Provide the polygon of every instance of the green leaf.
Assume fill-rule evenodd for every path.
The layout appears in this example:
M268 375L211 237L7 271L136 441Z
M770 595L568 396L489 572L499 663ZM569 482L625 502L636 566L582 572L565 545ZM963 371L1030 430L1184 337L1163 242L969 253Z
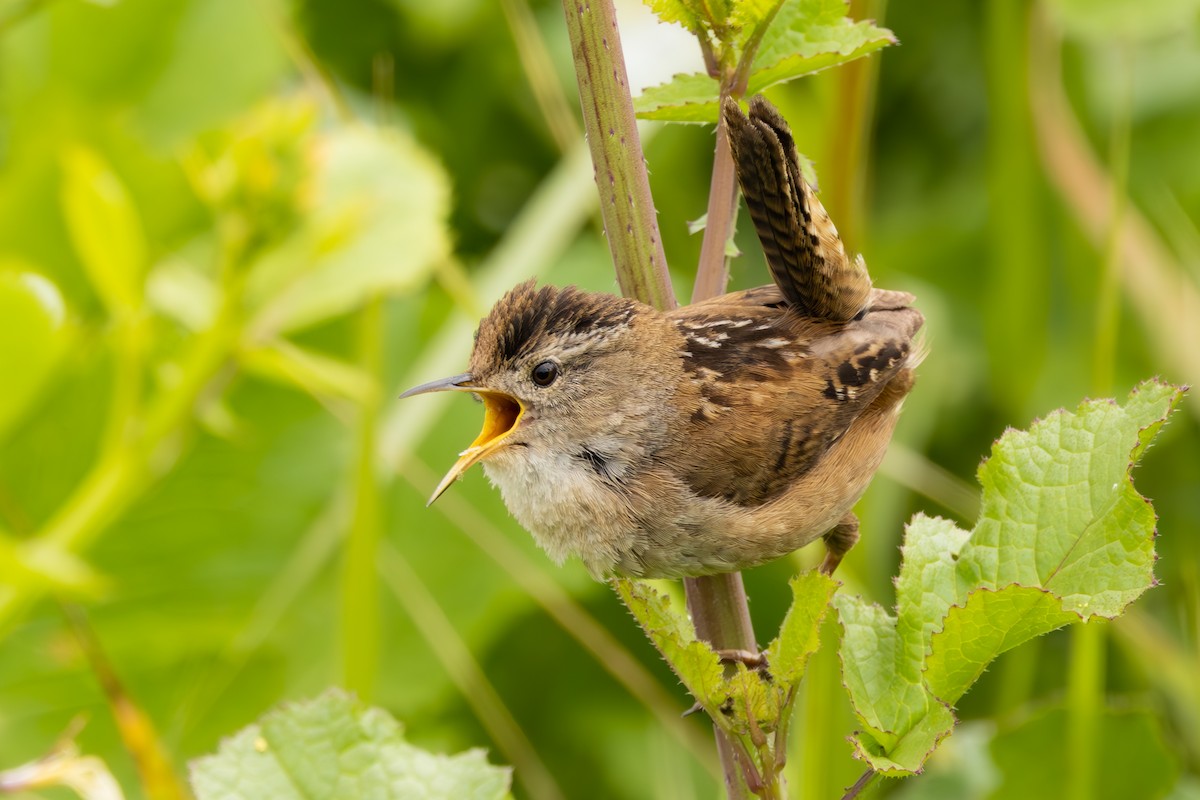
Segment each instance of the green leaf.
M668 83L646 88L634 101L635 112L639 118L694 123L715 123L718 115L719 84L717 80L705 73L676 74Z
M698 703L713 715L723 705L730 693L717 653L707 643L697 640L693 624L686 616L672 609L668 599L645 582L621 578L614 580L614 587L632 614Z
M782 623L779 635L767 648L768 663L774 680L789 686L797 684L803 676L808 659L819 647L819 632L831 599L838 585L833 579L816 571L810 571L793 577L790 583L793 594L793 601Z
M194 332L205 330L215 321L220 303L220 290L213 280L201 270L193 267L186 259L173 258L156 265L148 275L146 286L147 302L153 309L170 317Z
M918 516L907 526L895 616L852 596L834 598L845 632L841 653L846 684L859 719L866 729L856 740L858 755L884 772L915 772L954 723L950 709L999 653L1069 623L1095 615L1114 617L1152 584L1154 511L1132 486L1131 469L1183 396L1179 387L1148 381L1134 390L1124 408L1109 400L1084 402L1074 413L1059 411L1025 431L1009 431L998 441L979 474L983 489L982 511L975 529L969 533L944 520Z
M946 703L953 704L964 694L998 655L1024 642L1079 620L1078 616L1063 609L1062 599L1043 589L1010 585L1001 590L980 589L969 594L965 606L953 606L945 618L944 627L930 638L931 651L926 660L925 682L931 692Z
M770 15L776 12L777 7L781 7L785 4L784 0L740 0L734 4L730 20L731 26L742 33L744 38L750 35L754 28Z
M56 286L46 278L34 272L24 271L20 265L12 262L2 262L0 266L0 350L0 373L3 377L4 390L0 392L0 440L34 403L53 375L67 347L69 337L63 300Z
M869 21L854 21L845 15L849 4L843 0L790 0L783 5L761 43L749 81L748 94L758 93L775 84L791 80L855 60L897 42L891 30L876 26Z
M1096 800L1164 797L1176 781L1180 768L1163 740L1163 735L1155 718L1145 710L1110 711L1099 718L1098 751L1095 763L1099 774L1092 784L1097 789ZM1015 727L998 733L991 744L993 760L1001 775L1000 785L989 797L993 800L1024 800L1035 797L1068 797L1071 793L1068 783L1070 772L1062 766L1068 761L1069 715L1065 709L1055 708L1037 715Z
M128 313L140 307L146 256L146 246L140 219L125 187L100 156L81 145L67 151L62 159L63 180L61 198L68 231L90 280L111 315L116 316Z
M442 169L413 140L394 131L358 126L338 129L314 141L312 151L317 167L308 225L260 260L249 275L246 292L251 307L257 309L254 327L259 334L284 332L306 327L355 308L374 294L406 292L422 284L439 261L448 257L451 248L446 230L450 199L448 181Z
M867 21L855 21L845 16L847 8L846 0L788 0L781 7L762 40L748 82L747 95L756 94L775 84L795 79L862 57L897 41L892 33ZM634 102L638 117L679 122L715 123L718 116L719 83L704 72L675 76L670 82L646 89Z
M343 691L333 688L312 701L284 705L222 743L217 754L196 760L191 764L191 780L198 800L237 800L322 798L353 800L360 798L410 798L487 800L508 797L511 769L489 765L483 752L476 749L453 756L434 755L404 742L401 725L383 710L367 707Z
M671 24L679 24L689 31L698 34L708 27L703 7L693 0L645 0L645 3L661 21Z

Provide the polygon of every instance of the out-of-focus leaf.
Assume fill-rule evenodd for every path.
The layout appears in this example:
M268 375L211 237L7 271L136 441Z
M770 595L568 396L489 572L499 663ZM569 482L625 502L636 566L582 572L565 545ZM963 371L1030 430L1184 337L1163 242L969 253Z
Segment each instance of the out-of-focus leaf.
M730 692L717 654L710 645L697 639L693 625L687 617L672 609L668 599L645 582L621 578L614 581L614 586L625 604L698 703L714 714L723 705Z
M845 16L847 5L844 0L788 0L781 7L762 40L748 82L747 95L758 93L773 85L801 77L860 58L895 42L895 37L890 31L865 21L855 21ZM719 86L717 80L702 72L676 76L668 83L646 89L634 102L638 117L680 122L714 123L718 115Z
M1150 713L1141 710L1120 712L1111 710L1100 717L1099 752L1094 761L1099 773L1093 783L1097 800L1151 799L1165 797L1177 779L1179 766L1165 745L1159 725ZM1070 771L1063 768L1069 757L1069 715L1065 709L1057 708L1042 713L1011 729L999 732L992 741L991 754L1001 777L1000 785L989 797L993 800L1023 800L1036 797L1068 797Z
M248 278L247 295L251 306L259 309L255 323L256 330L278 332L305 327L354 308L375 293L404 291L422 284L436 263L450 254L446 223L449 207L449 186L443 171L414 141L396 132L362 126L339 129L315 140L314 155L317 164L309 225L262 259Z
M146 287L147 302L157 311L176 320L192 331L199 331L208 328L214 320L220 300L218 288L209 277L181 260L171 259L156 266L149 274Z
M286 340L275 340L264 345L244 349L240 355L241 362L248 371L261 377L297 387L318 397L329 395L349 398L361 403L377 389L370 376L357 367L340 360L306 349Z
M867 730L857 736L858 754L882 772L915 772L954 722L949 709L999 653L1060 626L1093 616L1114 617L1153 583L1155 513L1132 485L1131 470L1182 397L1182 389L1149 380L1138 387L1123 408L1112 401L1088 401L1071 414L1060 410L1025 431L1009 431L998 441L979 475L984 488L980 520L969 534L946 521L919 516L907 526L895 617L855 597L839 595L835 600L845 631L842 647L843 674L858 717Z
M0 338L0 372L4 386L0 393L0 439L33 403L54 373L69 339L63 300L56 286L42 275L22 270L19 264L4 261L0 265Z
M163 147L172 147L185 138L230 118L279 85L289 71L285 29L289 12L285 4L277 0L248 3L237 0L205 0L184 4L165 62L135 111L138 125Z
M383 710L368 707L336 688L310 701L286 705L268 714L222 743L217 753L192 762L192 783L198 800L284 800L320 797L333 800L374 797L387 798L426 798L430 800L489 800L508 797L511 769L489 765L482 750L472 750L451 757L429 753L404 742L401 725Z
M104 761L97 757L80 755L75 743L66 743L44 758L0 772L0 794L23 792L54 787L66 787L71 789L83 800L124 800L124 795Z
M116 175L97 153L79 145L67 151L62 160L63 180L61 195L68 231L95 290L112 316L119 316L139 307L141 303L146 255L146 246L140 220L127 190Z
M994 724L985 720L964 723L955 728L954 734L941 745L926 764L922 774L904 781L891 796L897 800L984 800L998 783L999 777L989 751L995 728Z

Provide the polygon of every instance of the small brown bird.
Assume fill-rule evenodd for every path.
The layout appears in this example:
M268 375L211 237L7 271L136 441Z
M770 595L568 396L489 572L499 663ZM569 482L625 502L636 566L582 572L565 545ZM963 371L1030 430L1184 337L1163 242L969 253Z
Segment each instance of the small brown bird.
M912 339L924 321L907 293L872 289L864 263L847 257L834 225L800 173L794 143L785 121L765 99L753 98L747 118L732 100L723 107L739 179L776 284L730 294L666 312L613 295L522 283L502 298L479 325L468 372L411 389L402 396L446 390L474 393L485 404L483 430L435 489L431 503L470 466L479 461L512 513L556 562L577 555L594 576L680 577L740 570L778 558L822 536L828 551L821 570L831 572L858 538L858 520L851 511L882 459L919 359Z

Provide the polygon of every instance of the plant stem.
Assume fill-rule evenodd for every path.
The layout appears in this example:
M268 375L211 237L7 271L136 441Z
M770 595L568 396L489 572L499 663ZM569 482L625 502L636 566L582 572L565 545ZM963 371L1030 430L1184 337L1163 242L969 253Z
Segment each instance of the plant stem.
M383 302L375 296L365 304L358 320L359 364L372 379L371 389L359 407L355 464L353 476L353 512L348 532L342 575L341 644L345 685L367 701L372 698L378 675L380 644L379 584L376 565L382 527L380 493L375 469L381 399L378 380L383 364Z
M724 118L720 116L718 120L716 131L716 145L704 236L700 256L700 266L697 271L692 296L693 302L719 295L724 292L728 279L728 259L726 253L726 245L732 234L737 210L738 186ZM721 104L727 94L722 92Z
M601 199L601 211L622 292L663 309L675 306L634 116L612 0L564 0L564 9L574 57L584 119ZM689 604L698 636L719 649L757 650L740 573L684 580ZM702 249L709 254L700 266L697 280L717 293L724 289L724 247L729 227L719 224L706 230ZM715 730L729 798L748 798L736 751L737 744ZM737 196L730 185L733 172L730 158L726 188L710 206L710 222L731 219Z
M1068 723L1067 740L1067 782L1070 800L1090 800L1097 796L1096 776L1100 743L1100 725L1104 707L1104 650L1107 639L1105 627L1100 620L1094 618L1090 623L1073 626L1067 690Z
M877 774L874 770L868 769L860 777L846 792L843 796L842 800L853 800L873 781Z
M601 199L601 212L621 292L663 310L676 305L664 255L631 98L614 7L611 0L563 0L563 5L575 64L584 124L595 169L595 178Z
M1048 326L1048 270L1045 251L1039 244L1045 240L1039 229L1043 217L1041 187L1030 107L1030 77L1028 30L1032 4L1027 0L991 0L986 4L985 45L989 123L988 152L989 249L992 261L985 290L989 299L985 321L993 393L1009 414L1026 415L1025 405L1045 357L1046 336L1029 334ZM1021 325L1013 325L1014 309L1021 309Z

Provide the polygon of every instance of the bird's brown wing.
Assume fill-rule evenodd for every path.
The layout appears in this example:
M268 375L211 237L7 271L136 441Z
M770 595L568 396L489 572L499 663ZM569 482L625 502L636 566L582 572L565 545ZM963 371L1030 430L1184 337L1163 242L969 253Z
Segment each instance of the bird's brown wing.
M851 320L863 310L871 293L871 281L862 260L848 258L835 226L801 172L794 140L785 120L765 98L758 96L751 99L748 116L742 113L736 101L726 98L723 112L738 178L773 278L792 307L805 316L840 322Z
M735 293L669 312L683 339L682 360L686 376L680 399L691 411L687 434L678 441L676 453L666 454L695 493L752 506L769 500L813 467L893 380L913 367L913 337L923 322L921 313L909 306L912 296L901 292L872 291L862 318L842 323L804 317L790 311L778 287L770 286Z

